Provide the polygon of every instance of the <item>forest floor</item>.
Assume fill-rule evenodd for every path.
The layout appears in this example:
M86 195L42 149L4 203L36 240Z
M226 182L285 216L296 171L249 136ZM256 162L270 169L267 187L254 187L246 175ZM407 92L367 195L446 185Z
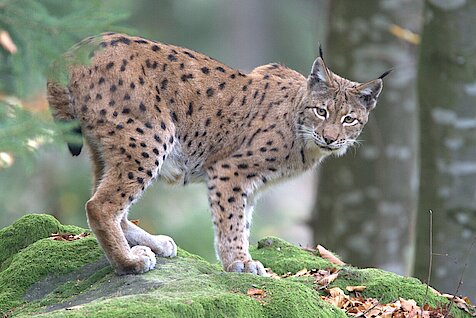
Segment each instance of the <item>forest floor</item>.
M450 307L450 317L470 317L476 315L473 308L461 298L449 299L414 278L402 276L376 269L359 269L342 263L325 249L302 249L277 238L265 238L252 247L252 255L269 269L270 277L260 277L248 274L224 273L219 265L210 263L197 256L180 249L175 259L158 259L156 269L145 274L117 276L107 262L93 235L85 229L74 226L62 225L50 215L32 214L24 217L0 231L0 317L166 317L422 317L445 317Z

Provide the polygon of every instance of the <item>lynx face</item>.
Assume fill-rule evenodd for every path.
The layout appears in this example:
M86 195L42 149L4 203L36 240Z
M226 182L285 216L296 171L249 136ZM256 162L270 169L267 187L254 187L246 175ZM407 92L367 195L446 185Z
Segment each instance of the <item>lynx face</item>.
M348 148L355 143L363 128L367 122L370 111L375 107L378 96L382 88L382 80L378 79L364 84L356 83L340 77L327 69L322 58L318 58L315 62L308 80L307 91L301 103L302 115L298 124L298 130L309 147L317 147L321 152L332 153L339 156L344 154Z

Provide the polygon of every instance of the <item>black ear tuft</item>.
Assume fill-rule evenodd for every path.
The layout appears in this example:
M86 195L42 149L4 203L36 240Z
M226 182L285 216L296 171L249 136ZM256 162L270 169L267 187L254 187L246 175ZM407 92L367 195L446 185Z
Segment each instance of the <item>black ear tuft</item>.
M393 67L392 69L390 69L385 72L380 76L379 75L378 79L382 79L392 72L393 71Z
M320 41L319 44L319 55L322 60L323 58L323 52L322 47Z

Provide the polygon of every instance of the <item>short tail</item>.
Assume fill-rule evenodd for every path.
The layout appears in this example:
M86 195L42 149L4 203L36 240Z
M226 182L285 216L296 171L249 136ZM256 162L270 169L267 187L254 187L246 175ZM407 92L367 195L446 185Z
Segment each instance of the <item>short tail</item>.
M54 119L61 122L69 122L75 120L76 118L71 104L69 91L68 88L52 81L48 81L47 86L47 97L52 114ZM68 147L72 155L76 156L80 154L82 147L82 142L77 143L68 143ZM81 128L78 126L73 129L73 133L81 135Z

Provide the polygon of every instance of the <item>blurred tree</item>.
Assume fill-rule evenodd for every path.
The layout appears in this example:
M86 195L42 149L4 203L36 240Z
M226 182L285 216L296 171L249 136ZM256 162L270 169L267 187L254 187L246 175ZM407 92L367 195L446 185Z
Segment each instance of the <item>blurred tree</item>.
M424 19L418 78L419 99L421 110L421 178L415 272L418 278L426 280L428 270L429 230L428 210L433 209L433 254L433 276L430 283L441 291L455 293L460 276L466 266L464 283L458 292L475 299L476 297L476 246L469 250L475 239L476 226L476 43L473 38L476 33L476 1L425 1Z
M389 68L394 67L396 71L384 80L384 88L376 108L372 114L361 138L364 142L361 149L351 150L342 158L332 158L324 162L320 171L317 199L311 222L315 241L337 252L347 261L357 266L375 266L402 274L408 273L411 263L418 186L417 173L417 116L414 68L418 36L408 30L418 30L421 2L404 0L394 1L373 0L364 2L356 1L335 0L330 2L329 27L325 58L330 68L338 74L361 82L374 79Z

